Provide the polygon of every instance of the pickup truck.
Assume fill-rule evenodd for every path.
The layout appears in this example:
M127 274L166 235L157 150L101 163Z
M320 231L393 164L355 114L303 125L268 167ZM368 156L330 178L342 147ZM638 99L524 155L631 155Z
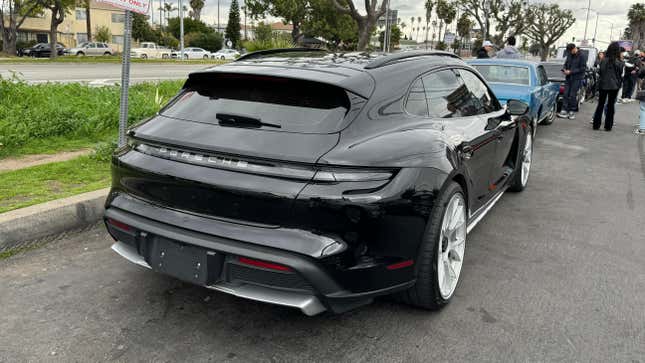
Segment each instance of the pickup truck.
M143 42L140 47L131 49L131 57L134 58L148 59L149 58L156 58L169 59L171 56L171 50L167 48L163 48L152 42Z

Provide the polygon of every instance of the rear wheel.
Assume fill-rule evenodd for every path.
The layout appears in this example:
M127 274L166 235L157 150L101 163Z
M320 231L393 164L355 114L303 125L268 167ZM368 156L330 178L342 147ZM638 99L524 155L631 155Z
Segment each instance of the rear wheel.
M111 56L111 53L110 52L106 52L102 55L107 56Z
M519 192L523 191L528 183L528 181L532 164L533 142L533 134L532 130L528 130L526 135L526 139L519 162L519 166L514 174L513 180L508 190L515 192Z
M549 125L553 123L556 117L558 111L557 108L557 102L554 102L554 104L550 112L547 116L541 123L541 124L545 125Z
M141 57L141 59L145 59L144 60L148 58L146 54L142 54Z
M81 57L85 56L84 52L78 52L77 51L76 56Z
M221 56L220 58L221 60L225 60L226 59L225 56Z
M204 55L203 58L204 60L208 60L209 58L209 56L208 55Z
M463 191L459 184L452 182L440 198L434 210L421 245L416 264L416 283L409 290L402 292L399 296L404 302L419 307L429 309L439 309L448 303L452 297L457 286L462 266L465 249L467 230L467 207Z

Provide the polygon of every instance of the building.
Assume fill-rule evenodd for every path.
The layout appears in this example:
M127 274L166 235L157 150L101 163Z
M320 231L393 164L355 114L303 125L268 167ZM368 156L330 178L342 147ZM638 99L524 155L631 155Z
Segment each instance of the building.
M123 46L123 37L125 16L124 11L103 3L92 0L90 4L90 17L93 36L98 27L106 27L110 29L111 37L109 44L116 51L120 51ZM86 29L86 9L78 6L75 10L67 14L65 20L58 27L58 41L68 47L73 47L84 42L89 41ZM49 33L51 18L51 11L45 11L40 15L28 17L18 31L17 38L18 41L34 41L40 43L49 42Z
M271 28L275 33L286 34L291 35L293 31L293 25L291 24L285 24L282 22L276 22L270 24Z

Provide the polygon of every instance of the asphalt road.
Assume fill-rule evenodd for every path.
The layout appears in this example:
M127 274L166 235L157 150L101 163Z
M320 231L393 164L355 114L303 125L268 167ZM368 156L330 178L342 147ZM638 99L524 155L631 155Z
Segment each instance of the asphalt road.
M26 81L30 83L57 82L86 82L98 85L120 82L121 72L121 64L105 63L96 64L88 63L64 63L42 64L0 64L0 76L7 79L15 72ZM185 79L189 73L208 67L208 64L177 64L131 63L131 83L137 83L151 81L174 79Z
M620 105L614 132L592 131L588 121L592 105L588 105L576 121L558 119L553 125L539 128L534 167L528 189L522 194L507 194L468 237L464 268L454 301L439 312L427 312L384 300L342 315L307 317L294 310L249 301L185 284L130 264L108 248L112 242L101 226L63 237L45 247L0 261L0 362L41 361L239 361L420 362L443 361L550 361L645 362L645 138L631 133L636 122L636 105Z

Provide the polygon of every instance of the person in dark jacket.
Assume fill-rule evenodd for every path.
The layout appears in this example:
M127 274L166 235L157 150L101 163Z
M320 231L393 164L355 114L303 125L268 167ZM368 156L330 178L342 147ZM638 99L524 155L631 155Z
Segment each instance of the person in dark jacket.
M565 89L562 110L557 116L563 118L575 119L575 114L578 110L578 102L577 95L583 81L586 69L586 60L584 56L572 42L566 46L567 56L562 71L565 75Z
M624 103L628 103L632 101L631 98L636 85L638 74L640 62L640 57L632 56L630 58L628 52L625 56L625 69L623 81L623 88L621 100Z
M622 76L624 64L620 59L620 45L616 42L612 42L608 48L605 57L600 64L599 69L599 97L593 121L593 129L598 130L601 125L603 110L606 103L607 107L604 127L606 131L612 131L615 109L615 101L622 84Z
M489 53L493 48L493 44L489 41L487 40L483 42L482 46L477 52L477 58L479 59L483 59L490 58Z

